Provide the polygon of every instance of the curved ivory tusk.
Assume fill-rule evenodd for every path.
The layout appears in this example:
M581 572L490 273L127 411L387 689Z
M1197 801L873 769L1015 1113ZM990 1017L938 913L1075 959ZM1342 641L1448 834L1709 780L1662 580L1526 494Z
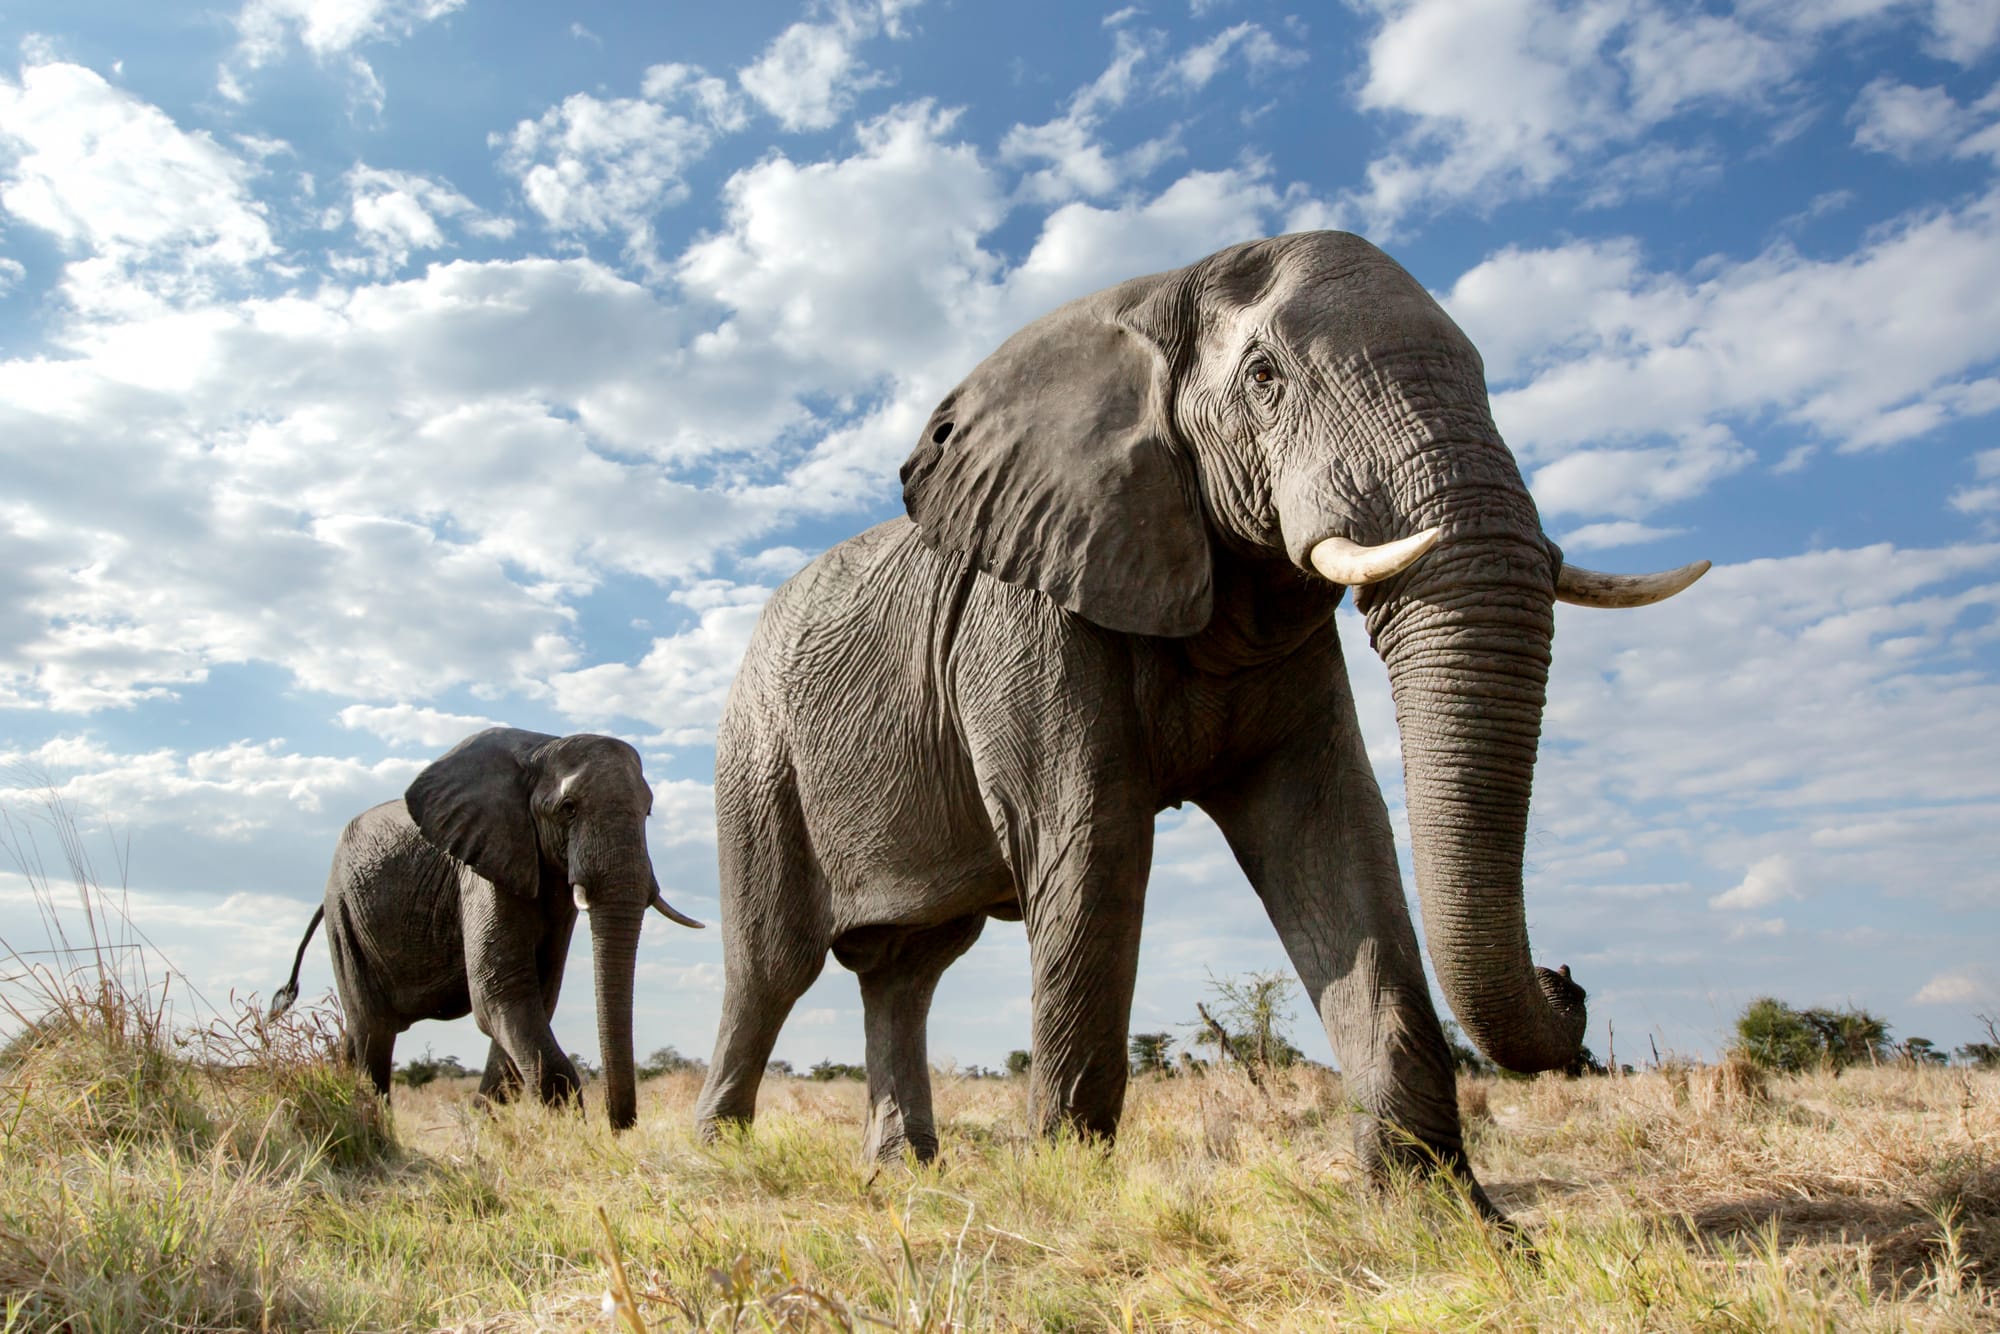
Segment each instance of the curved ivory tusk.
M1328 580L1351 587L1357 587L1386 579L1406 569L1428 552L1439 540L1441 528L1433 527L1415 535L1373 547L1362 545L1340 537L1328 537L1315 544L1308 557L1313 567Z
M587 911L589 907L586 890L581 882L572 884L573 903L577 909Z
M1644 575L1623 575L1598 572L1564 563L1557 578L1555 595L1558 600L1576 605L1603 608L1627 608L1652 604L1677 594L1695 582L1711 568L1711 561L1701 560L1674 570Z
M695 929L705 929L705 924L680 912L667 903L663 896L656 891L650 906L678 924Z

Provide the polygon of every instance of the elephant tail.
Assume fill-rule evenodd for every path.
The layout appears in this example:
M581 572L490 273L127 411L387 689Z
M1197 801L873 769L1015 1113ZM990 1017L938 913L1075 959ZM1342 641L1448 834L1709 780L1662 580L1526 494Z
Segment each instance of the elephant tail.
M305 951L325 916L323 903L315 912L298 948L288 982L273 997L267 1019L276 1019L288 1010L297 999L298 989L298 976Z

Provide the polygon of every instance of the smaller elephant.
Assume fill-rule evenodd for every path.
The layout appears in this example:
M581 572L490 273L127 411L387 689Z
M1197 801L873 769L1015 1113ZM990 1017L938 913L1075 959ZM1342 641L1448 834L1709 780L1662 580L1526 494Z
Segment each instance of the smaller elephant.
M401 798L374 807L351 820L338 841L323 900L300 944L290 978L273 999L272 1018L295 1002L302 956L323 918L327 923L335 980L347 1022L347 1052L386 1097L396 1036L419 1020L473 1016L492 1042L479 1092L498 1101L532 1083L545 1103L580 1097L581 1079L550 1030L577 912L590 913L600 1042L610 1123L621 1130L637 1120L631 1018L636 948L648 906L689 928L703 926L665 903L650 865L644 827L653 799L636 751L624 741L591 733L560 737L496 726L468 737L418 774Z

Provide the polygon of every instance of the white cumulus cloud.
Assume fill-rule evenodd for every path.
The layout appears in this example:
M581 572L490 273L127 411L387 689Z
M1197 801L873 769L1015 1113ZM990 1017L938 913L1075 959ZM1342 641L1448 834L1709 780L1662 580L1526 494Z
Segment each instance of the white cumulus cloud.
M1659 505L1689 497L1753 460L1734 430L1774 414L1803 435L1851 451L1881 448L2000 407L2000 308L1982 294L2000 287L2000 195L1987 193L1951 210L1913 212L1878 230L1859 250L1838 258L1812 260L1781 244L1747 261L1711 261L1694 277L1650 271L1631 240L1579 241L1543 250L1503 249L1462 276L1442 300L1487 358L1496 420L1516 453L1533 469L1533 485L1546 511L1638 518Z
M337 718L343 727L369 732L397 746L420 746L442 751L474 732L500 724L496 720L476 715L460 715L406 703L387 706L351 705L340 709Z
M744 91L789 131L829 129L852 106L858 93L888 82L885 76L862 63L856 47L879 33L900 34L900 11L913 7L915 0L838 0L826 21L794 23L778 35L755 62L738 71L738 81Z
M1997 994L1991 982L1978 973L1968 970L1941 972L1928 980L1910 999L1910 1003L1924 1005L1951 1005L1965 1007L1991 1003Z
M1796 870L1790 858L1783 854L1776 854L1760 860L1749 867L1742 881L1733 888L1710 899L1710 907L1720 910L1740 910L1764 908L1784 900L1799 897Z
M264 207L251 190L258 169L221 146L206 132L184 130L166 114L78 64L52 62L26 64L15 83L0 75L0 142L9 150L0 171L0 207L19 221L45 232L80 262L71 268L73 300L118 287L143 273L147 290L186 291L270 257L276 249Z
M653 217L687 198L684 170L707 153L719 134L742 125L741 114L720 81L686 65L662 65L646 72L643 97L602 99L586 93L574 93L536 119L520 121L510 133L491 135L504 169L517 178L524 200L557 233L622 234L628 257L649 271L656 266ZM688 103L689 115L675 108L675 103Z
M357 48L371 43L401 40L416 30L461 8L466 0L248 0L233 18L239 41L218 72L218 91L234 102L248 101L249 94L242 82L245 75L282 58L294 42L321 62L344 60L359 99L381 109L384 95L379 79Z

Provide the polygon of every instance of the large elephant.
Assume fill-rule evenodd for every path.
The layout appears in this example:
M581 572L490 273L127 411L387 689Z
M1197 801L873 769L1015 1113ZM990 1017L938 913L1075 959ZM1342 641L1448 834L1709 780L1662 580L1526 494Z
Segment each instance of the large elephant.
M492 1041L480 1092L501 1101L528 1082L550 1103L581 1094L581 1079L551 1030L577 911L590 913L600 1046L610 1123L621 1130L637 1119L631 1019L636 947L648 906L689 927L703 925L669 907L660 892L648 856L644 827L653 799L636 750L616 738L586 734L560 737L496 726L470 736L418 774L401 798L371 808L347 824L337 846L323 901L300 944L290 978L273 1000L274 1017L296 1000L299 965L314 932L325 917L350 1054L386 1096L396 1036L420 1019L455 1019L470 1012Z
M1175 271L1136 279L1067 304L1015 334L937 405L902 472L907 513L834 547L780 589L763 613L719 726L716 785L726 979L721 1029L697 1118L746 1120L779 1025L831 953L858 973L864 1006L871 1153L935 1152L924 1034L937 978L991 917L1026 920L1033 984L1032 1106L1039 1125L1113 1134L1127 1083L1125 1048L1156 812L1192 800L1213 817L1262 900L1323 1022L1357 1105L1360 1157L1375 1173L1396 1160L1466 1172L1452 1070L1405 903L1388 813L1364 749L1333 618L1350 586L1391 679L1401 734L1415 868L1431 956L1447 999L1475 1043L1507 1069L1536 1072L1571 1062L1586 1026L1582 989L1530 960L1522 892L1523 843L1557 600L1635 606L1684 588L1707 563L1660 576L1603 576L1565 565L1491 419L1480 356L1419 283L1363 239L1322 231L1241 244Z

